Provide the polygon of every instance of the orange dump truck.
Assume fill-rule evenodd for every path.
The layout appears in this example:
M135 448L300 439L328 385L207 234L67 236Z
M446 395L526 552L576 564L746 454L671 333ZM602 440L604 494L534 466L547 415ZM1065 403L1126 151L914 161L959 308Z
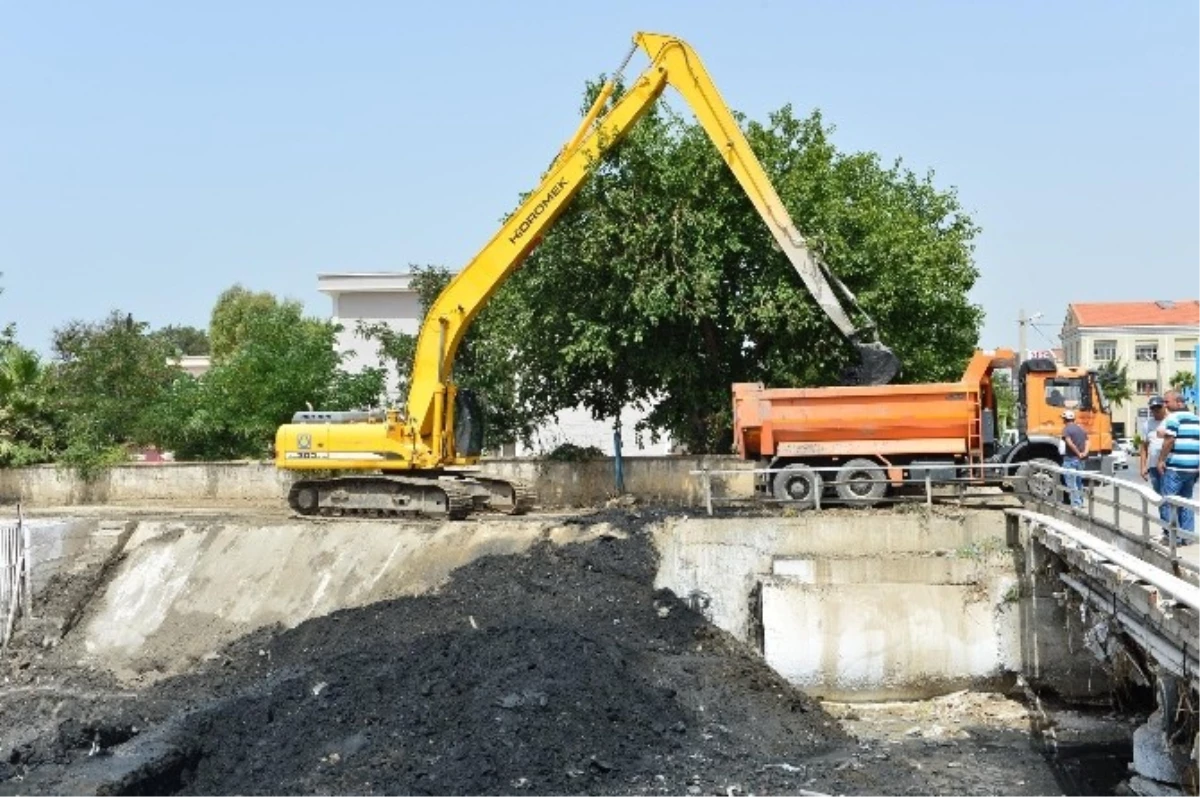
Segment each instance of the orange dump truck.
M1111 413L1095 372L1037 359L1024 361L1015 376L1017 431L1013 444L1003 445L997 425L997 399L993 380L996 369L1012 367L1013 352L1004 349L993 353L975 352L960 380L952 383L791 389L766 388L760 383L733 384L734 444L739 455L777 472L757 474L756 491L808 506L828 492L843 500L872 505L906 481L930 479L934 483L1008 484L1045 496L1054 490L1054 480L1021 465L1038 460L1061 463L1059 444L1066 410L1071 410L1089 435L1089 469L1101 469L1112 450Z

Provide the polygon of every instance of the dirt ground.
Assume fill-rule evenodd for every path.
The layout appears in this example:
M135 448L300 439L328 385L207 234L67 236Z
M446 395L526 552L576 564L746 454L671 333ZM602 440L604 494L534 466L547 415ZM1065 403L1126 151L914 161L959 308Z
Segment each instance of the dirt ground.
M195 671L127 692L104 673L75 666L66 644L50 650L27 634L4 655L0 696L0 794L106 793L609 794L1051 794L1069 790L1030 738L1035 721L1023 705L1001 696L965 695L914 704L822 705L786 684L753 651L712 626L672 594L652 588L658 560L646 526L651 515L614 509L580 522L608 521L615 530L589 542L560 546L544 541L525 555L482 558L456 571L450 583L436 594L388 601L311 620L291 629L265 628L209 654Z

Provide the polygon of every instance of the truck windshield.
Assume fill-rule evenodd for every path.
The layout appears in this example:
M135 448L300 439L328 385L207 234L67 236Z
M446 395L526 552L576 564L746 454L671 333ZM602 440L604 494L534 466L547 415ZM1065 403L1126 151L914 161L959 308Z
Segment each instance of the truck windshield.
M1087 395L1087 380L1082 378L1050 378L1045 381L1045 401L1049 406L1070 407L1083 407L1090 403L1086 401Z

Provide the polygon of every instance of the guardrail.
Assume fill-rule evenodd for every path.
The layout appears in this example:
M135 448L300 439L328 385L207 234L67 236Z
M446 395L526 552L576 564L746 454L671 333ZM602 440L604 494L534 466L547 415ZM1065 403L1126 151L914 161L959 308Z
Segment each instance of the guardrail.
M1025 496L1036 503L1052 505L1087 518L1092 523L1101 522L1111 525L1116 532L1128 537L1132 532L1121 524L1125 516L1137 524L1137 535L1145 546L1165 548L1170 559L1185 569L1196 571L1197 565L1180 557L1177 543L1180 538L1188 538L1189 543L1196 544L1195 533L1182 530L1179 526L1179 511L1184 508L1192 510L1193 516L1200 512L1200 502L1192 498L1160 495L1147 485L1128 481L1100 473L1067 469L1051 463L1036 463L1034 470L1043 474L1049 473L1057 477L1049 482L1053 486L1052 497ZM1062 478L1068 475L1080 477L1083 507L1072 506L1064 500L1071 491ZM1167 539L1165 546L1154 538L1154 529L1159 529ZM1097 487L1112 488L1112 497L1106 496ZM1133 499L1133 506L1122 500L1122 494ZM1167 507L1167 518L1165 524L1162 518L1162 507Z
M880 497L858 497L851 495L841 495L835 499L827 499L820 494L826 488L854 484L856 480L848 479L826 478L823 474L836 474L845 470L844 466L806 466L806 470L820 474L822 489L810 498L796 499L782 499L771 496L755 498L758 502L790 505L802 505L819 510L827 503L846 505L862 504L872 506L882 503L910 502L915 499L912 495L899 495L893 492ZM961 495L966 495L968 489L981 487L978 478L957 477L953 478L934 478L927 472L924 477L900 479L900 486L922 491L916 498L932 504L935 489L952 487ZM715 497L712 491L712 477L756 474L795 473L791 468L731 469L701 469L689 471L689 475L702 478L706 509L709 515L713 514L714 501L745 501L744 497L727 498ZM982 486L995 488L997 482L1017 479L1016 473L1021 464L997 463L984 463L973 468L997 472L992 484ZM887 471L881 467L885 480ZM889 479L888 484L895 485Z
M1017 490L1022 500L1055 507L1087 518L1091 523L1102 522L1125 536L1140 540L1145 546L1163 552L1181 568L1196 571L1197 565L1180 556L1177 542L1182 534L1194 543L1195 536L1178 528L1179 509L1186 508L1200 514L1200 501L1176 496L1161 496L1149 487L1095 471L1068 470L1045 460L1027 463L989 463L974 466L995 473L984 487L1006 482ZM927 473L923 478L905 478L899 484L918 494L898 494L893 489L884 497L857 498L844 492L836 498L822 496L825 488L854 483L852 479L838 479L836 474L844 470L844 466L820 466L807 469L821 475L821 489L814 495L795 500L756 496L757 502L797 506L818 511L828 504L848 506L919 501L932 505L936 490L951 488L961 499L970 497L969 489L981 486L978 478L935 479ZM688 472L702 480L706 512L712 516L716 502L745 502L745 497L722 498L713 495L713 477L752 474L756 477L787 472L789 468L761 468L757 469L701 469ZM1067 499L1070 492L1064 476L1079 477L1083 507L1072 507ZM1159 528L1168 539L1165 545L1154 538ZM976 492L975 496L984 499L995 497L995 492ZM1168 507L1166 524L1160 517L1162 506ZM1127 529L1122 521L1132 522L1137 531ZM1104 493L1111 488L1111 497Z

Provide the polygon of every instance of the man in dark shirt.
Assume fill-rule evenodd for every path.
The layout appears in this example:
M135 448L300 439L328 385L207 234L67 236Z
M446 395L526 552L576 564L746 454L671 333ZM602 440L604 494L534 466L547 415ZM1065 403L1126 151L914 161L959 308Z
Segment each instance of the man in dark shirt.
M1086 432L1082 427L1075 423L1075 413L1070 409L1061 414L1065 424L1062 434L1064 443L1063 458L1063 467L1069 471L1083 471L1088 452L1088 437ZM1063 475L1070 494L1071 504L1075 507L1083 507L1082 484L1082 477L1073 473Z

